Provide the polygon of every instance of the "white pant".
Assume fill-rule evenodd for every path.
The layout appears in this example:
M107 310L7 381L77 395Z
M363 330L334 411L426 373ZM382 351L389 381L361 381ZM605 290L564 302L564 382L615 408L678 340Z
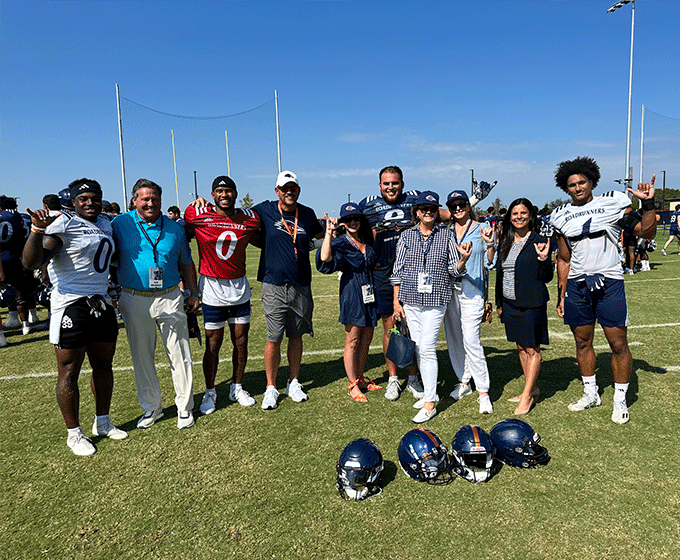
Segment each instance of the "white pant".
M175 403L179 414L193 409L192 363L186 314L183 307L184 301L180 290L177 288L166 294L155 297L136 295L122 292L119 303L119 307L124 319L126 332L131 354L139 403L145 412L161 409L161 391L155 364L155 353L157 337L156 330L158 325L169 361L176 396Z
M424 401L429 402L437 402L436 388L438 379L438 365L436 351L437 339L447 306L435 307L405 305L403 306L411 336L416 346L416 352L417 364L420 371L424 389Z
M451 301L447 307L444 321L446 337L449 355L452 367L459 381L469 383L470 379L474 380L476 390L483 393L489 391L490 383L488 368L480 338L481 334L481 325L484 312L484 301L481 295L467 297L459 285L454 285Z

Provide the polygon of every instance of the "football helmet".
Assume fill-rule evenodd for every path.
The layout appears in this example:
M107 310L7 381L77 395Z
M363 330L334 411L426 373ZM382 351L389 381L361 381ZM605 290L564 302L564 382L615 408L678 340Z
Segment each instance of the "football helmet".
M407 476L419 482L426 482L433 485L443 485L452 482L454 478L451 468L451 461L447 450L437 435L427 429L419 428L410 431L402 437L398 450L398 457L401 468Z
M481 427L474 425L465 425L454 435L451 446L451 450L454 472L472 483L485 482L491 479L495 472L494 466L495 448L489 436Z
M0 286L0 308L8 307L14 303L16 298L16 289L12 285L3 283Z
M40 305L46 308L50 308L50 303L51 293L53 288L51 285L41 284L36 291L35 296L36 302Z
M539 465L544 465L549 462L550 457L546 448L538 444L541 438L528 423L518 419L505 419L495 424L490 432L490 437L496 449L497 458L507 465L522 468L533 468Z
M337 476L336 481L336 486L342 499L363 500L378 495L382 492L379 482L384 466L382 454L374 442L366 438L360 438L352 441L344 448L336 465Z
M73 210L74 208L73 202L71 198L71 192L69 187L67 187L61 190L60 190L58 194L62 208L69 210Z

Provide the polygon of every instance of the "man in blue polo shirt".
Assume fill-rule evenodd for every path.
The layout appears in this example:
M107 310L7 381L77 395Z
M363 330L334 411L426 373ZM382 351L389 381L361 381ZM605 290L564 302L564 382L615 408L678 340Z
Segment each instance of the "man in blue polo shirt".
M137 424L137 428L149 428L163 415L160 386L154 361L156 344L156 326L160 331L170 363L176 395L175 401L178 413L178 428L189 428L194 424L193 405L192 367L186 314L184 310L184 299L178 285L183 280L191 295L187 302L189 313L195 312L199 305L196 271L184 230L181 226L161 213L161 187L146 179L139 179L131 190L134 209L115 218L112 224L119 262L118 277L122 290L119 306L124 319L132 359L139 402L145 412Z

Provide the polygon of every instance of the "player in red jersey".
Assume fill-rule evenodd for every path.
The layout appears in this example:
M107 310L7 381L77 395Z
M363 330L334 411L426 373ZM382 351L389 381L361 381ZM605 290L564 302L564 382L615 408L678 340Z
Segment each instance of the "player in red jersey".
M228 322L233 348L233 378L229 393L230 400L238 402L243 406L252 406L256 402L242 386L242 382L247 360L248 335L250 324L251 307L250 303L251 291L246 275L245 249L253 234L260 226L260 217L251 209L236 209L237 187L233 180L226 176L219 176L212 182L212 195L215 205L199 208L189 205L185 212L185 229L189 238L196 236L198 242L200 261L199 271L201 275L199 287L202 295L202 308L205 327L206 345L203 361L206 390L200 409L204 415L214 412L216 405L215 381L219 360L219 352L224 338L224 326Z

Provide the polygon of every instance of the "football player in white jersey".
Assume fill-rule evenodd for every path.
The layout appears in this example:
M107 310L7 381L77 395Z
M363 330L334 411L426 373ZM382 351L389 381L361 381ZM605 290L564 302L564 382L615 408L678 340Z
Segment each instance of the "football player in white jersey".
M632 358L627 339L628 321L620 240L622 230L647 239L653 239L656 232L656 215L654 207L654 175L650 183L640 183L637 190L626 189L640 200L642 215L633 212L628 198L624 192L611 191L594 198L593 191L601 177L599 167L593 159L585 157L559 163L555 176L557 185L570 195L572 202L556 208L551 215L551 223L558 237L558 284L559 294L557 312L571 328L576 342L576 355L584 386L584 396L567 407L574 412L601 405L595 374L596 357L593 346L595 321L600 323L612 352L612 367L615 385L612 421L622 424L629 421L626 394L632 372Z
M50 262L50 274L54 287L51 297L50 343L54 343L58 367L57 398L68 431L67 444L76 455L92 455L96 450L92 441L84 434L79 421L79 398L78 377L86 354L92 367L91 386L95 398L96 416L92 430L93 435L105 436L114 439L124 439L129 434L110 423L109 414L113 385L112 362L116 344L118 326L114 310L104 299L108 285L109 264L114 250L111 222L101 216L102 204L102 189L96 181L83 178L69 184L74 211L53 212L43 209L33 211L26 209L31 217L31 232L24 248L22 259L25 267L34 270Z

